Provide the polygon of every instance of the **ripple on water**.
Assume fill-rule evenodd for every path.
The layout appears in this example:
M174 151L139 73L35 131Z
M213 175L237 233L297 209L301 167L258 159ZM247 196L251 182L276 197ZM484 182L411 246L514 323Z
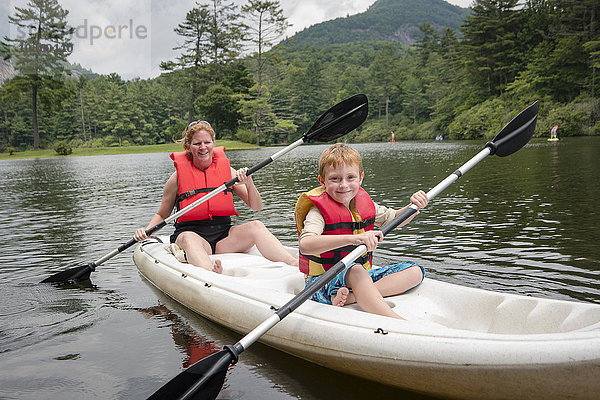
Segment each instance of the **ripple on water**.
M41 342L66 333L87 329L99 320L104 318L104 314L95 309L88 300L87 290L76 289L62 290L52 285L26 284L3 284L2 291L2 304L0 308L0 353L9 352Z

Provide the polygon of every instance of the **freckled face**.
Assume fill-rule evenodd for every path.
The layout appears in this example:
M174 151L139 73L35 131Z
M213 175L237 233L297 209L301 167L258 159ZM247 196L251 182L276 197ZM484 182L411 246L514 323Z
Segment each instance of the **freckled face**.
M331 167L325 168L325 177L318 176L319 181L329 195L331 197L336 201L347 206L349 206L350 201L356 196L362 183L364 173L360 173L358 165L353 165L343 164L336 167Z
M190 144L190 151L192 155L194 163L198 167L207 167L212 161L213 156L214 142L209 132L205 130L198 130L192 137Z

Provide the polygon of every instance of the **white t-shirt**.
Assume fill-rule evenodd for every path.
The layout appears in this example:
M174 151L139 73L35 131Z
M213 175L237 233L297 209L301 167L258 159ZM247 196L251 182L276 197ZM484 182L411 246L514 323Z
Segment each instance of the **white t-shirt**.
M320 235L324 232L325 222L324 217L316 206L312 206L306 216L303 229L299 239L301 239L306 236L315 235ZM375 221L375 227L381 227L390 222L396 216L396 210L374 203L376 212Z

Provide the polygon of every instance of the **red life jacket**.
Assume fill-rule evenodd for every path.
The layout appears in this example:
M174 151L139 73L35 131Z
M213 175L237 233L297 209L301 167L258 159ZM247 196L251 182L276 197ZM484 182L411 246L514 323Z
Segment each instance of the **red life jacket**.
M316 206L323 216L325 222L324 235L359 234L369 230L373 230L376 212L374 203L366 191L361 188L350 204L350 209L332 199L326 192L324 188L319 187L301 195L296 204L295 211L296 224L299 236L303 230L305 217L312 206ZM299 254L299 267L301 272L312 276L321 275L353 250L356 246L345 246L321 254L317 256ZM363 254L356 262L362 264L367 270L371 269L372 252Z
M177 173L178 193L176 204L178 210L182 209L191 203L232 179L230 163L224 152L225 147L214 147L212 163L206 170L202 171L194 166L190 157L184 152L177 152L170 155L173 160ZM228 189L189 211L180 217L176 222L210 219L214 216L225 216L238 215L234 207L232 190Z

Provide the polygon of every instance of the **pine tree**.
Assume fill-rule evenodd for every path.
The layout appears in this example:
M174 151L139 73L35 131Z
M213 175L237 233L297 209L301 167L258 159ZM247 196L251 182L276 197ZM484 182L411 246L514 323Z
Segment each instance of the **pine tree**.
M515 67L519 65L521 55L519 51L520 49L516 40L521 25L519 12L516 10L519 0L475 0L472 7L472 15L466 18L465 23L462 27L464 38L462 44L465 59L471 78L484 94L486 98L503 92L507 84L513 81L516 74Z
M15 16L9 16L9 22L15 26L18 33L16 38L5 37L0 43L0 52L5 53L5 59L12 59L15 67L19 72L17 76L7 83L8 90L26 92L30 92L31 96L33 141L33 149L37 151L40 147L40 135L38 123L38 103L40 92L44 87L59 88L64 84L64 74L66 70L66 58L71 54L73 47L70 36L73 32L73 28L69 27L66 20L69 11L63 9L56 0L30 0L26 8L15 7Z
M187 82L184 87L188 87L188 124L194 119L195 110L194 103L200 94L210 86L218 83L225 74L222 67L236 59L241 52L243 33L243 26L239 21L239 14L235 5L218 0L213 0L205 4L195 3L198 5L187 13L184 21L174 31L180 36L184 38L183 44L173 48L183 52L175 61L162 62L160 67L164 70L183 70Z
M194 102L199 93L202 82L208 79L203 68L210 61L210 45L209 39L211 23L210 13L207 7L196 7L186 13L186 17L183 23L179 24L174 30L178 35L184 38L184 43L172 49L177 50L181 50L182 54L173 61L161 62L161 69L171 71L181 69L185 77L184 87L189 88L187 93L188 113L188 124L192 122L194 117Z
M401 83L400 74L401 70L399 62L399 58L392 46L386 44L382 49L377 52L369 67L371 87L370 95L374 110L376 108L380 117L384 111L387 122L389 119L388 112L389 110L389 103L392 98L400 92L399 84ZM386 128L389 132L389 124L386 122Z
M251 25L247 26L250 41L256 46L257 74L257 82L256 99L258 104L267 104L263 99L264 94L263 87L263 76L266 60L264 56L267 47L272 46L274 42L282 36L285 31L290 25L283 13L279 0L274 1L264 0L250 0L247 4L242 7L242 12L246 18L250 21ZM269 113L260 107L256 107L256 112L254 117L256 142L259 145L261 132L261 115Z
M209 47L212 63L216 65L228 63L236 59L240 54L242 47L243 33L244 25L239 21L240 15L237 10L237 6L231 3L225 3L221 0L212 0L210 5L201 6L210 9Z
M598 0L553 0L555 4L555 8L558 12L558 18L560 25L558 34L563 41L575 36L577 44L581 44L582 51L581 58L577 60L573 60L573 73L577 73L582 79L579 80L580 85L589 88L593 97L596 91L595 87L597 78L597 69L600 68L600 24L598 20L600 17L600 5ZM584 66L584 69L577 67Z

